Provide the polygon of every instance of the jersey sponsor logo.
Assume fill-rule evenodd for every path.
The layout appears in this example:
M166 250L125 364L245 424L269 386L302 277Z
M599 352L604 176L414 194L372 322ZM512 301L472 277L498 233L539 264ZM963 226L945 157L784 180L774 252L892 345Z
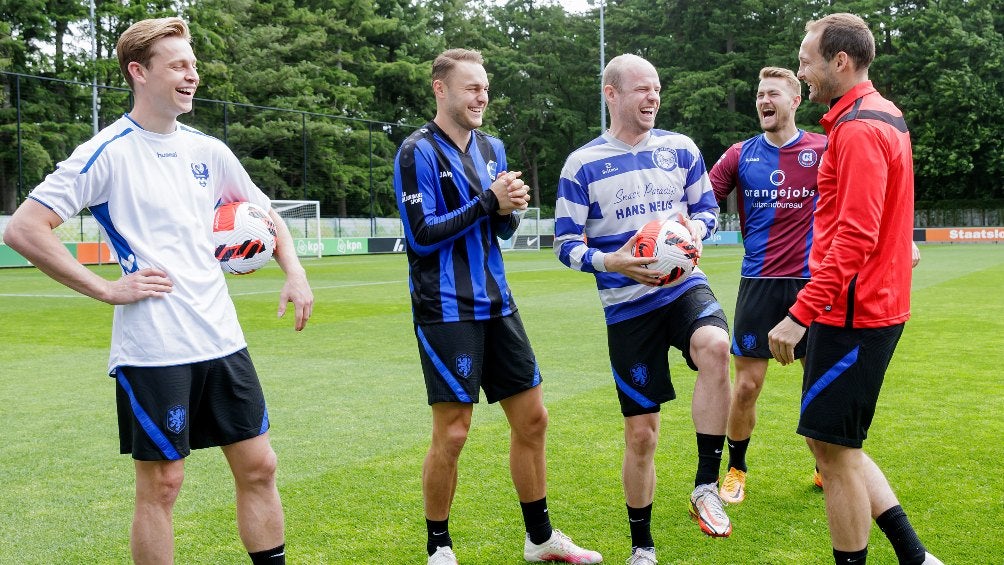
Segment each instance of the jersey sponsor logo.
M815 166L819 160L818 156L814 149L808 148L800 151L798 155L798 161L801 166L808 168Z
M745 198L750 199L766 199L775 200L779 198L793 199L804 198L802 199L813 198L816 194L816 190L808 187L792 187L780 189L745 189L743 192Z
M189 164L194 177L202 187L206 187L210 175L208 167L205 163L193 163Z
M471 375L473 368L473 359L470 355L465 353L458 356L455 361L455 364L458 376L466 379Z
M185 407L181 405L177 405L167 410L166 417L165 428L173 434L179 434L184 430L187 424L187 411Z
M751 333L745 333L741 338L741 345L742 349L747 350L754 350L757 346L757 339L755 335Z
M778 169L771 173L769 178L771 183L776 186L780 186L784 183L786 178L785 174L782 170Z
M492 181L496 179L498 171L497 170L498 166L497 161L491 160L486 163L486 169L489 176Z
M422 200L422 193L412 193L410 194L402 194L402 204L421 204Z
M642 387L646 386L649 381L649 373L647 365L642 363L638 363L631 367L630 371L632 382L635 386Z
M678 167L678 159L676 151L673 149L665 147L660 147L653 152L653 161L657 167L666 171L672 171Z
M178 156L177 152L164 153L156 152L157 157L160 158L177 158Z

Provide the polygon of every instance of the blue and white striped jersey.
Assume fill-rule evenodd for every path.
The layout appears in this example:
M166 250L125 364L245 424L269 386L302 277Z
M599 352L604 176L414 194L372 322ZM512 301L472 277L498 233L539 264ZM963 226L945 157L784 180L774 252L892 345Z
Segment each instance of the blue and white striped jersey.
M560 261L573 269L594 273L607 324L611 324L646 313L671 302L692 286L708 282L704 274L698 267L682 284L672 287L652 287L641 284L619 273L604 272L604 254L620 248L646 223L652 220L674 218L681 214L707 225L707 236L716 231L719 210L701 153L690 138L682 134L653 129L641 143L631 146L606 133L572 153L567 159L560 177L557 195L554 250Z
M520 222L517 214L498 216L498 200L489 188L499 173L506 171L507 163L502 141L474 130L467 148L461 149L433 122L429 122L406 139L398 152L395 163L394 186L406 237L414 322L422 324L463 321L481 321L513 314L516 309L505 275L501 251L496 236L509 239Z

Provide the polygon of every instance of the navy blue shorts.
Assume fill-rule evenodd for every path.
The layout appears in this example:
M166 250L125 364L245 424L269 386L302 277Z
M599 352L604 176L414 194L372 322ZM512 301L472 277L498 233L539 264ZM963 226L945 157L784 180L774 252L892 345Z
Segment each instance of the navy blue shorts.
M255 370L246 348L225 357L196 363L162 367L119 367L116 372L118 421L121 454L131 453L134 459L146 461L177 460L189 456L191 449L223 446L262 435L270 428L263 393Z
M416 324L415 331L430 405L439 402L478 403L479 389L483 389L488 402L493 403L537 386L541 381L538 365L518 313L485 321L467 321L420 325Z
M807 348L798 434L823 442L855 448L861 448L872 421L884 376L904 328L904 323L883 328L849 329L813 323L807 331Z
M676 398L670 375L668 353L671 346L680 350L689 367L697 371L689 352L691 335L700 327L715 326L729 332L725 314L710 288L704 284L691 288L673 302L645 314L607 326L608 349L622 413L625 417L658 412L662 403Z
M753 358L772 359L768 341L768 332L784 318L796 300L798 292L807 284L808 279L794 278L766 278L744 277L740 281L733 324L731 351L733 355ZM795 347L795 359L802 359L805 355L805 337Z

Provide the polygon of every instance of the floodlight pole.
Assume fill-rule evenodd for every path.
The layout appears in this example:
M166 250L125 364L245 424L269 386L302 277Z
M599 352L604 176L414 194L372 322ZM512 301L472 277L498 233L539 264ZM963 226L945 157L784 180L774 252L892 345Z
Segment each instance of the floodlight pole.
M604 21L604 6L605 2L601 0L599 6L599 18L600 24L599 33L600 37L599 44L600 59L599 59L600 93L600 136L606 131L606 122L605 101L604 97L602 79L605 62L605 52Z
M92 120L93 132L96 136L99 130L98 117L97 75L97 54L96 31L95 6L95 0L90 0L89 5L90 14L91 58L93 75L92 86Z

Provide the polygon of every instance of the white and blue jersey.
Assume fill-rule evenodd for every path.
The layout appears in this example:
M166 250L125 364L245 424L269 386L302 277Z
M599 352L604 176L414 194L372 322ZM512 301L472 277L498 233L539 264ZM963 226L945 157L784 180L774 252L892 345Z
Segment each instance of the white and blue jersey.
M232 151L222 141L180 124L171 134L159 134L144 130L126 114L80 146L28 196L52 210L65 221L89 207L125 275L150 266L165 271L174 284L171 294L114 307L109 373L121 366L153 367L193 363L224 357L247 346L214 249L212 227L216 204L247 200L269 210L271 200L253 183Z
M708 237L716 230L719 210L700 151L689 136L653 128L641 143L631 146L606 133L572 153L567 159L561 174L557 193L554 249L560 261L572 269L594 273L607 324L611 324L638 316L670 303L695 285L708 283L704 274L698 267L682 284L672 287L653 287L641 284L622 274L604 271L604 255L620 248L646 223L653 220L676 218L680 214L706 224Z

